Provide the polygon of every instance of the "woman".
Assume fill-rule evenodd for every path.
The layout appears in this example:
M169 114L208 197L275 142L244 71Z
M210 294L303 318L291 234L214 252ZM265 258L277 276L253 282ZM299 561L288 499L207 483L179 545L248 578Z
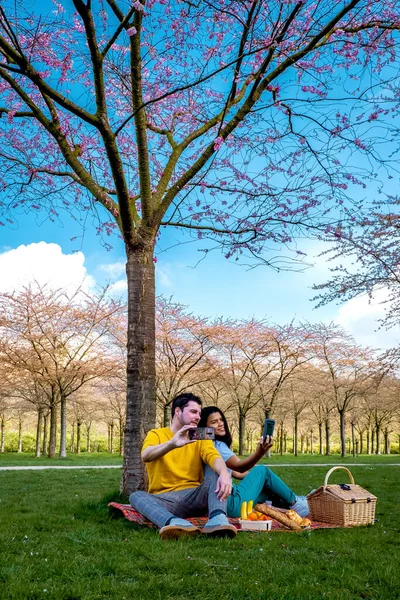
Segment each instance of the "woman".
M239 459L230 448L232 439L226 419L222 411L216 406L202 408L201 419L197 427L213 427L215 431L215 446L231 472L232 476L242 480L237 484L233 484L232 492L228 499L227 508L228 517L239 517L242 502L253 500L254 504L270 500L274 506L285 508L291 508L304 518L309 515L309 508L305 496L296 496L292 490L276 475L269 469L263 465L254 466L274 444L269 435L265 441L261 438L256 450L252 455L244 459ZM209 469L207 465L205 471L205 477Z

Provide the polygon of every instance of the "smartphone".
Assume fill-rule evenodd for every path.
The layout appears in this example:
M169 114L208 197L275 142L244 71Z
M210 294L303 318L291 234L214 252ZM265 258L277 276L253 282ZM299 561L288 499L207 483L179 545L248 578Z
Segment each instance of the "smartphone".
M263 439L265 443L265 441L267 436L273 436L275 424L275 420L267 418L264 423L263 434Z
M214 440L215 438L215 429L211 427L200 427L188 430L188 436L190 440Z

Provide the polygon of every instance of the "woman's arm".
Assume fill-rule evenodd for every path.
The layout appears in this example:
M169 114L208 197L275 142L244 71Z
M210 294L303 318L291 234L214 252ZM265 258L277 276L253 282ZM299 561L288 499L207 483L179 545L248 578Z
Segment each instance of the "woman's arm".
M260 440L254 453L248 457L244 459L239 459L236 455L230 456L226 463L227 467L234 471L241 473L248 470L258 463L259 461L273 445L273 440L271 436L267 436L265 443L262 437Z
M232 470L231 474L233 478L240 480L244 479L248 473L248 471L243 472L243 473L236 471L234 471Z

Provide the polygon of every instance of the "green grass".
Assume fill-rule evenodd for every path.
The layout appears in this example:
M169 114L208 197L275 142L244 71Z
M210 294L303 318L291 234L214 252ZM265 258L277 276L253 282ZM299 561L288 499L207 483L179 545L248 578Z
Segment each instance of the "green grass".
M83 453L79 455L73 454L68 454L67 458L63 459L57 458L53 459L43 456L36 459L32 453L0 453L0 467L5 466L50 466L54 465L75 466L89 466L117 464L122 465L122 457L118 454L104 453Z
M52 459L42 456L36 459L32 453L0 453L0 467L7 466L50 466L54 465L75 466L118 465L122 465L123 459L118 453L111 454L103 452L101 453L83 453L79 455L69 453L66 459ZM400 455L396 454L386 455L363 455L356 457L349 455L343 458L338 453L330 456L305 454L295 457L291 454L286 454L282 456L273 453L270 457L262 461L272 466L282 464L340 464L365 463L370 464L379 463L383 464L388 463L396 463L400 464Z
M173 542L161 541L154 530L136 527L123 519L109 519L107 501L118 498L119 470L37 471L0 472L0 599L110 600L181 600L193 598L208 600L317 600L325 598L341 600L367 599L372 600L392 600L400 598L399 578L399 467L380 467L371 463L369 467L351 467L356 482L378 495L377 514L378 521L374 526L345 530L324 530L300 533L241 533L233 540L188 539ZM276 469L299 495L322 483L327 467L298 467Z
M316 454L301 454L296 457L291 454L280 455L272 454L270 457L265 459L264 462L271 465L277 464L344 464L374 464L378 463L383 464L387 463L400 464L400 455L396 454L384 455L360 455L356 457L349 455L342 458L340 454L336 454L328 456Z

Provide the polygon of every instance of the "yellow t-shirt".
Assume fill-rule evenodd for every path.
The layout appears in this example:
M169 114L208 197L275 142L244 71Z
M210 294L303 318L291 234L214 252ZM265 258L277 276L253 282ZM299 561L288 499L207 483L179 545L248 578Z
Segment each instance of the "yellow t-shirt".
M172 450L165 455L153 461L145 463L149 480L149 492L155 494L170 492L197 487L203 481L204 475L204 463L212 466L216 458L221 457L211 440L201 440ZM142 451L148 447L164 443L170 440L174 435L170 428L160 428L149 431L143 443Z

